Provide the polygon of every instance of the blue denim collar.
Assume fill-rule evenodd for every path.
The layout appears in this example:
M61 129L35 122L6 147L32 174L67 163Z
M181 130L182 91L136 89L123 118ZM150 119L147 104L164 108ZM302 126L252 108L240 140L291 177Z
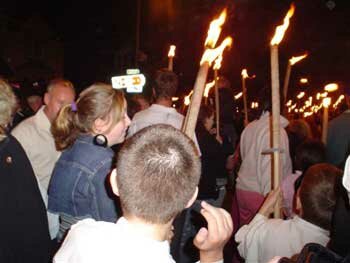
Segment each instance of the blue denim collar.
M90 134L82 134L78 136L77 140L78 142L87 143L93 145L95 145L93 141L94 140L94 136ZM104 150L111 152L113 155L114 153L114 152L109 146L105 147L100 146L96 145L98 147L102 149L106 149Z

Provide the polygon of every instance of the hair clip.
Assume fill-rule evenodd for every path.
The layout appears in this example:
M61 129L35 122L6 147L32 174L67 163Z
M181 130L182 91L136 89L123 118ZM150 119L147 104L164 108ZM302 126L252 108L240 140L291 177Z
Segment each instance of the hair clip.
M77 112L77 106L75 102L73 101L71 104L71 109L73 112Z

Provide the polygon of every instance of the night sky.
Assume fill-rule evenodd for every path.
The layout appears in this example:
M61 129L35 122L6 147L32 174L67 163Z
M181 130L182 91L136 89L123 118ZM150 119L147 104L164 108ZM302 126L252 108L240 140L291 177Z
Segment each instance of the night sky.
M148 60L138 63L138 67L150 74L154 69L168 65L166 55L170 43L178 46L173 68L180 76L182 92L189 90L195 79L206 33L210 20L214 17L226 6L229 12L229 16L224 26L221 36L231 35L234 39L234 44L230 51L225 51L222 73L231 80L233 89L240 90L240 73L243 68L247 68L249 73L256 74L256 78L248 83L250 95L270 84L269 71L269 42L277 25L281 24L291 2L280 0L239 0L235 1L181 0L174 1L168 0L157 1L153 0L141 0L140 49ZM136 0L126 1L61 1L2 1L0 12L22 22L29 16L41 16L64 43L64 75L82 88L95 81L109 81L110 77L122 72L127 68L120 68L116 62L115 53L121 50L133 54L135 48ZM287 62L290 57L309 52L309 57L294 67L292 71L290 90L296 92L303 88L316 90L321 89L326 82L337 81L343 86L350 86L349 64L350 58L350 6L349 1L304 0L295 2L296 12L280 47L280 77L282 83ZM311 83L302 88L298 82L299 78L306 76ZM133 60L126 67L135 67Z

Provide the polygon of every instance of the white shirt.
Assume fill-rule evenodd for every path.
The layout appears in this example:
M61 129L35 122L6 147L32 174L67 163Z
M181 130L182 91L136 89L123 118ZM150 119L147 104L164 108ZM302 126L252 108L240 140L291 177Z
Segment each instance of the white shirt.
M139 233L133 227L123 216L115 223L105 222L92 219L85 219L72 226L61 247L53 258L53 263L115 263L119 262L138 263L175 263L170 253L170 249L168 241L160 241L154 240ZM220 260L212 263L223 263L223 260Z
M304 245L311 242L320 244L324 246L329 242L329 231L323 229L304 220L297 216L290 220L274 219L270 219L258 213L249 224L241 227L235 236L235 240L239 243L238 248L240 255L244 258L246 263L256 263L260 262L264 263L270 260L275 256L288 257L288 258L300 252Z
M252 122L246 127L242 133L240 143L240 147L242 162L236 182L237 188L248 191L259 193L264 196L271 191L272 158L272 154L263 154L263 152L271 148L270 129L270 116L269 112L265 112L260 118L261 119ZM281 128L280 131L280 147L283 151L280 155L280 162L282 174L281 175L281 182L284 177L292 173L292 165L289 150L289 143L287 134L284 128L288 125L288 121L281 116L280 121Z
M349 198L350 201L350 156L349 156L346 161L345 168L344 167L344 172L342 180L343 185L347 191Z
M152 104L150 107L142 111L136 113L133 118L131 123L128 129L128 133L127 137L130 137L137 132L142 129L149 126L157 124L167 124L172 126L177 129L181 130L184 119L184 116L176 111L176 109L157 104ZM194 142L200 155L200 149L197 140L196 136L194 136Z
M128 222L123 216L115 223L96 221L92 219L87 219L80 221L72 227L58 252L55 256L53 262L56 263L107 263L124 262L137 263L141 262L150 263L172 263L176 262L171 258L169 243L166 241L157 241L141 235Z
M51 124L43 110L45 106L43 106L35 115L23 121L13 129L12 134L20 143L24 149L30 161L35 174L43 188L47 191L53 169L56 162L60 156L60 152L56 150L54 139L50 130Z
M50 130L51 124L43 110L45 106L42 106L35 115L21 122L13 129L12 134L21 144L29 159L35 174L42 197L47 209L48 197L47 191L49 183L54 166L61 153L56 149L53 137ZM58 233L59 223L58 215L47 212L49 228L51 238L54 239Z

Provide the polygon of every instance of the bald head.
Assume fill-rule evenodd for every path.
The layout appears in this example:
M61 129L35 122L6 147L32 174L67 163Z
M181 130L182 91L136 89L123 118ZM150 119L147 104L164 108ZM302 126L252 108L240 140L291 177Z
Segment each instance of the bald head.
M73 86L71 82L67 80L61 79L58 79L51 81L48 87L44 97L45 106L44 111L51 123L56 117L61 108L65 105L73 102L75 98L75 91Z

